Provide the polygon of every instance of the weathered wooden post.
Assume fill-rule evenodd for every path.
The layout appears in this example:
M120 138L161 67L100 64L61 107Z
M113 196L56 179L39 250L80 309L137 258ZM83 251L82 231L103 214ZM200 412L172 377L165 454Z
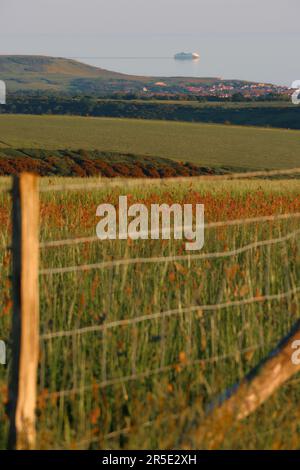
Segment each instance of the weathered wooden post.
M13 241L12 246L13 268L12 276L13 292L12 348L12 364L9 391L9 404L10 426L8 447L18 449L34 449L36 440L35 418L38 356L39 352L39 284L38 280L39 272L39 202L38 177L29 173L24 173L14 178L13 189L13 204L12 219Z
M299 352L298 351L300 339L300 321L298 321L289 334L281 340L278 346L246 376L242 382L225 391L225 393L209 407L208 413L201 424L191 426L191 435L196 445L203 445L203 439L209 444L213 443L213 448L218 448L224 440L228 428L238 421L246 418L255 411L288 380L296 374L300 372ZM183 447L190 445L185 435L185 441L181 442ZM297 360L293 360L294 353Z

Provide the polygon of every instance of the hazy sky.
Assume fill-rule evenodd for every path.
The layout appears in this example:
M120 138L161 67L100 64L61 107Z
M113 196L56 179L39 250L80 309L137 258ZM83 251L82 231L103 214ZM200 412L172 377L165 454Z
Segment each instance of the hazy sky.
M300 77L300 66L297 53L300 41L300 0L81 0L0 0L0 54L39 54L78 58L93 65L127 73L154 75L167 75L218 76L288 84ZM170 57L182 50L200 52L201 60L197 67L186 63L185 68L174 61L150 61L149 57L165 56ZM96 61L85 58L94 57L127 57L144 56L146 61Z
M0 0L1 33L62 33L66 32L123 33L182 33L227 32L299 32L299 17L300 9L299 0L81 0Z

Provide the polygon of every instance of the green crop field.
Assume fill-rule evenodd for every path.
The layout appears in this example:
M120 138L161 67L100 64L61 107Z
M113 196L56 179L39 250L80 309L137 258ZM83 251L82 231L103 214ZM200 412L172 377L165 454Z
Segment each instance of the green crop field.
M125 240L95 241L57 246L41 245L40 306L40 347L37 414L38 447L45 449L128 449L167 449L181 447L191 449L231 448L238 449L298 449L300 445L299 424L299 381L297 376L293 378L252 415L238 423L227 423L212 437L208 426L207 434L199 436L193 428L202 422L206 406L228 387L239 381L272 350L300 316L299 309L300 247L299 236L290 235L299 229L299 218L207 228L202 253L220 253L261 241L289 236L284 241L247 249L239 254L208 259L192 258L199 252L187 254L181 240ZM97 205L106 202L116 205L120 194L128 194L131 202L143 202L148 208L153 202L205 204L205 223L294 212L300 212L300 181L246 181L209 183L192 181L176 185L166 182L158 186L130 186L124 181L115 186L109 181L93 191L86 190L86 184L97 180L46 178L40 184L51 191L41 193L41 242L95 235ZM1 339L8 341L11 319L10 268L10 251L4 248L10 244L10 194L0 192L0 311ZM0 383L2 398L0 405L0 446L5 447L7 431L5 412L7 388L7 368L0 367ZM109 265L113 260L161 257L156 263ZM50 269L103 263L89 270L51 273ZM58 183L81 185L81 190L53 192L53 186ZM8 179L0 179L0 189L8 185ZM168 256L182 256L181 260L164 260ZM224 303L231 304L221 308L206 308Z
M299 131L276 129L244 127L225 125L156 121L118 119L108 118L85 118L81 117L2 115L0 119L0 148L7 147L27 149L37 148L42 149L98 149L102 151L170 158L181 161L190 161L200 165L213 166L227 166L243 168L267 168L271 169L284 168L290 168L299 166L300 151L300 135Z

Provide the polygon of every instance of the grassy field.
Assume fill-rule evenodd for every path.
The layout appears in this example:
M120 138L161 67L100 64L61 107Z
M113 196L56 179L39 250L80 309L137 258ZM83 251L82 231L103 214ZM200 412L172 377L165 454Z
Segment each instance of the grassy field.
M148 156L169 158L181 161L189 161L200 165L211 166L227 166L245 168L264 168L273 169L298 167L299 163L300 146L299 131L286 130L191 123L101 118L89 118L62 116L39 116L1 115L0 120L0 149L6 147L29 149L35 148L42 149L96 149L106 152L129 153Z
M281 293L299 286L300 266L299 236L285 242L249 250L236 256L202 260L189 258L174 262L130 265L61 274L40 274L41 313L41 335L60 331L71 332L77 329L98 326L100 331L67 334L54 338L41 337L38 412L38 444L40 448L120 449L133 448L163 449L180 447L191 448L277 449L300 448L298 397L300 392L298 377L294 378L255 413L243 422L227 426L219 441L204 436L201 441L193 431L193 423L201 423L206 405L221 392L244 377L247 372L269 353L300 316L299 295L291 295L284 299L246 304L207 311L203 306ZM96 207L103 202L117 203L119 194L128 194L131 202L142 202L148 206L154 202L204 203L206 222L300 211L300 182L296 181L256 181L206 183L191 182L175 186L168 183L151 187L131 187L121 182L119 187L103 184L99 190L85 191L41 192L41 241L96 235ZM41 267L45 269L140 257L186 255L182 241L131 241L124 240L41 248ZM226 251L246 245L254 241L280 237L299 229L299 219L206 229L204 253ZM10 271L10 252L3 248L9 242L9 195L0 193L1 294L0 303L1 339L7 340L10 326L11 306L8 275ZM4 448L7 429L5 414L7 370L0 366L0 376L3 402L0 406L0 443ZM82 179L43 179L42 185L49 188L58 182L86 184ZM131 323L106 327L109 323L129 319ZM8 184L8 179L0 179L0 188ZM162 312L175 310L175 314L164 316Z

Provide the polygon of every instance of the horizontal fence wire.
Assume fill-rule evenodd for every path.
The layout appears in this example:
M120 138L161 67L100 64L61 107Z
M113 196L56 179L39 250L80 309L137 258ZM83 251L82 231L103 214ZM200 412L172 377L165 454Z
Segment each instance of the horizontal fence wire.
M192 305L171 310L166 310L138 316L70 330L63 330L51 332L41 332L40 337L41 342L59 338L63 338L100 332L119 327L137 324L162 318L195 313L200 311L207 312L257 303L279 301L291 297L300 293L300 286L275 294L261 295L242 299L205 305ZM84 393L91 390L100 389L155 377L178 369L183 370L197 365L202 366L232 359L263 349L266 345L262 342L243 349L239 349L227 354L215 355L211 357L175 363L136 373L133 368L132 374L109 378L103 377L104 380L91 384L48 392L45 398L58 399ZM275 245L296 238L300 233L300 228L280 237L257 241L232 250L221 252L203 253L195 255L165 256L142 258L119 259L84 265L40 269L40 275L48 275L87 271L95 269L103 269L126 265L170 262L232 257L260 247ZM227 180L300 174L300 168L295 169L253 172L235 174L166 179L112 180L102 179L98 181L84 184L65 184L40 187L41 192L100 189L106 186L110 187L148 185L164 185L182 182L194 183L207 180ZM205 229L249 224L256 223L289 220L300 218L300 212L213 222L205 224ZM43 241L39 244L41 249L75 245L100 241L95 235L88 237L78 237L61 240L53 240ZM133 428L129 426L123 429L116 430L101 437L108 440L130 432ZM88 445L94 442L99 442L100 438L82 440L78 445ZM148 421L142 424L143 427L152 426L156 421ZM153 230L146 232L152 234Z
M181 418L182 416L186 415L187 409L183 409L180 413L171 413L166 416L161 417L143 422L144 423L137 423L137 425L127 426L124 428L116 430L102 436L96 436L80 440L81 441L76 442L77 447L87 446L91 444L95 444L99 443L103 441L108 441L119 437L125 434L129 434L137 428L147 428L152 426L158 423L161 424L170 421L174 419L176 420ZM270 435L278 430L278 428L273 428L259 433L261 436ZM300 379L295 379L290 381L285 385L299 385Z
M88 333L97 332L117 327L135 324L160 318L164 318L182 314L192 313L198 311L213 311L225 309L231 307L236 307L249 304L280 300L298 294L300 291L300 286L299 286L281 293L261 296L215 304L190 306L185 308L174 309L141 316L122 320L118 320L100 325L86 327L70 330L61 330L61 331L45 333L40 335L40 340L49 340L54 338L69 337L75 335L80 335Z
M135 426L129 426L125 428L122 428L124 429L114 431L110 433L106 434L100 438L100 437L87 438L76 443L76 447L80 447L89 445L90 444L94 444L99 442L102 440L111 440L120 437L121 435L128 434L133 431L134 427ZM140 427L144 428L149 427L154 425L157 420L149 420L149 421L139 424L139 429ZM168 418L171 419L171 416ZM174 415L174 419L176 419L175 417Z
M81 441L76 442L76 446L79 447L86 446L90 444L95 444L100 442L104 440L111 440L120 437L121 435L128 434L132 432L137 428L145 428L153 426L158 422L161 424L173 420L177 420L186 415L189 410L185 408L181 412L177 413L171 413L166 416L161 417L141 423L139 423L136 425L128 426L124 428L110 432L100 437L92 437L80 440ZM267 436L278 431L278 428L272 428L260 433L260 435ZM285 387L289 385L299 385L300 379L294 379L288 381L288 383L284 385Z
M45 398L51 399L52 398L60 398L84 393L90 390L100 389L137 380L142 380L146 378L171 371L180 368L185 369L192 366L199 365L203 365L234 358L238 355L245 355L251 352L254 352L264 347L264 343L259 343L240 350L237 350L231 353L212 357L205 359L199 359L190 361L180 362L139 373L106 380L96 383L66 390L64 390L49 392Z
M121 436L122 435L131 433L137 427L133 425L132 426L128 426L119 430L113 431L100 437L102 438L97 437L93 437L84 439L76 443L77 447L85 446L91 444L100 442L100 440L111 440ZM176 420L180 418L185 412L185 409L180 413L172 413L167 416L161 417L159 419L159 423L167 422L173 419ZM154 424L158 422L158 418L153 420L149 420L142 423L138 423L138 428L145 428L153 426Z
M294 212L296 213L276 214L278 215L262 216L249 218L228 220L224 221L210 222L204 225L205 229L218 228L226 226L246 225L260 222L277 221L300 218L300 212ZM89 236L85 237L79 237L67 239L49 241L45 241L40 243L40 249L65 246L76 244L85 243L91 243L96 242L101 240L96 236ZM177 230L187 230L196 229L198 225L185 227L183 226L175 228ZM146 232L141 232L142 235L146 234L153 235L159 232L156 230L150 230ZM174 232L174 227L172 227L171 231ZM163 230L158 233L164 233Z
M268 177L300 174L300 168L294 168L294 169L263 171L237 173L233 173L220 175L207 175L188 177L158 178L118 179L99 178L98 182L70 184L60 184L49 186L40 186L40 192L53 192L78 190L83 191L95 189L102 189L104 185L111 187L126 186L132 187L141 185L145 186L170 184L182 182L187 182L191 183L200 181L219 180L227 180L244 179L260 177Z
M284 236L277 238L254 242L233 250L229 250L222 252L203 253L194 255L189 254L187 255L179 255L152 257L140 258L142 257L115 260L113 261L105 261L97 263L83 265L54 268L47 268L39 270L41 275L49 275L69 273L81 271L86 271L98 269L112 268L120 266L140 264L152 264L165 263L179 261L190 261L232 257L236 256L259 247L268 246L285 242L295 237L300 233L300 228Z

